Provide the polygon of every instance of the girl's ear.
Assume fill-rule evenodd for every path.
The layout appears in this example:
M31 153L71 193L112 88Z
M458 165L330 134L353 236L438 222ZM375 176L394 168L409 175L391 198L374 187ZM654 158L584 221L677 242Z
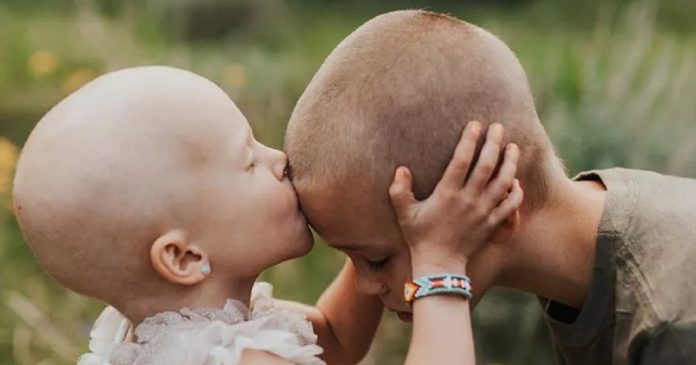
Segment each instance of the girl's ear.
M171 230L157 238L152 245L150 251L150 257L153 268L164 278L171 283L182 285L194 285L204 280L210 273L210 265L208 259L207 253L198 246L188 242L185 233L180 230Z
M493 232L489 239L489 242L496 243L504 243L509 241L512 237L516 231L519 226L520 222L520 216L519 209L517 209L499 226Z

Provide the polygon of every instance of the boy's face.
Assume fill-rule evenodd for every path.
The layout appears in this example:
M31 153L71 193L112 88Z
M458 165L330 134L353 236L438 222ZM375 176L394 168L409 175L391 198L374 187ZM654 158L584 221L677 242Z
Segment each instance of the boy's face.
M405 282L411 279L411 260L409 250L403 239L394 214L390 206L365 199L365 195L360 193L360 188L337 194L335 190L328 193L308 188L299 183L298 191L305 213L313 228L324 238L328 245L345 253L353 261L358 277L357 289L368 294L379 295L385 307L389 310L397 313L402 320L410 322L412 310L403 300L403 287ZM488 253L484 248L470 262L467 268L467 274L473 279L475 296L472 300L472 306L476 304L491 283L496 271L497 253L492 250Z
M354 264L358 277L357 287L361 292L378 295L387 309L398 313L402 320L410 320L411 309L403 301L403 285L411 276L411 263L408 249L403 241L400 231L391 211L386 209L374 209L358 199L352 199L347 196L339 203L321 194L305 194L299 189L303 208L314 229L324 238L328 245L345 253Z

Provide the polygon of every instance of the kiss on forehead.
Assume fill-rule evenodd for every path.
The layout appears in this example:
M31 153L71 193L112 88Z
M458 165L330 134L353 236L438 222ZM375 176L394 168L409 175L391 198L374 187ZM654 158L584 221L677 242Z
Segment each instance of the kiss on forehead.
M63 286L109 304L94 325L89 352L80 358L78 365L330 364L358 363L368 350L385 307L414 325L406 365L475 363L470 310L492 286L506 286L538 296L560 358L567 364L685 364L695 356L696 287L687 272L696 254L691 220L696 210L696 180L620 168L591 171L569 179L537 115L525 72L513 52L498 37L476 26L445 15L416 10L391 12L374 18L355 30L330 54L300 98L289 121L285 143L286 154L257 142L245 117L225 92L209 80L187 71L161 66L138 67L109 73L90 82L53 107L34 128L21 153L12 190L17 219L28 244L45 270ZM271 284L256 282L264 269L308 253L314 244L309 224L332 246L349 256L342 270L314 306L273 299Z

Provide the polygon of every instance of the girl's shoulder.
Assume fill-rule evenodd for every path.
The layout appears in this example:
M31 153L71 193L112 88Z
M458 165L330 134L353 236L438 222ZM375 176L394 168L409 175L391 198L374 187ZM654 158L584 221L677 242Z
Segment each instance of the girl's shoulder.
M317 357L323 350L316 344L317 338L303 313L276 307L272 295L272 287L266 283L257 283L254 287L249 308L239 301L229 300L222 309L183 309L178 312L164 312L149 318L134 328L126 318L113 308L107 308L98 319L91 333L90 352L81 358L77 365L125 365L148 364L194 365L212 363L231 365L247 363L244 350L264 352L296 364L319 365L325 363ZM248 356L264 356L262 353Z

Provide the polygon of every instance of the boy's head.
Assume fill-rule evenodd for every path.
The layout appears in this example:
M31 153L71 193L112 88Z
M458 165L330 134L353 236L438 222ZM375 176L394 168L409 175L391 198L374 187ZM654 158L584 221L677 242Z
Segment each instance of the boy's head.
M19 161L14 186L14 202L18 220L29 244L43 267L62 284L76 291L118 305L137 297L180 294L186 288L201 282L212 283L222 290L242 277L257 275L268 266L305 253L311 248L312 241L291 183L285 176L286 156L255 141L245 118L224 92L211 82L190 72L164 67L141 67L111 73L94 80L58 104L39 122L26 143ZM209 265L213 272L207 275L205 265Z
M532 210L543 204L553 186L553 178L563 172L554 155L551 144L537 116L525 73L515 56L503 42L485 30L448 16L422 11L398 11L376 17L353 32L327 58L300 99L291 117L286 138L286 147L296 188L309 221L330 245L343 250L352 257L364 284L382 295L387 306L399 310L407 310L400 299L402 286L410 273L410 263L389 200L388 189L397 165L406 165L413 171L415 196L422 199L431 193L449 160L463 128L468 121L477 120L487 125L497 121L505 126L507 142L516 142L521 148L519 175L525 194L525 209ZM473 277L483 289L492 280L499 255L485 249L471 268Z

